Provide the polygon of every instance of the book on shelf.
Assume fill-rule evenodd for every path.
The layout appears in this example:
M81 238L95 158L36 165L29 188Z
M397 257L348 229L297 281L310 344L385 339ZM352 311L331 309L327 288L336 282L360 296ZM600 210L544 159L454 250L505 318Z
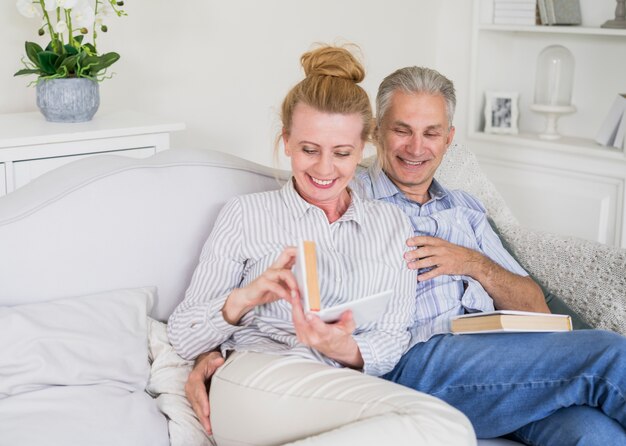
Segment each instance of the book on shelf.
M624 136L626 132L626 121L623 116L626 115L626 93L622 93L617 95L595 138L596 142L602 145L615 147L621 149L624 145Z
M540 18L541 23L545 25L579 25L582 23L582 19L580 5L580 0L537 0Z
M536 0L493 0L493 4L496 5L509 5L507 4L520 5L525 4L525 5L529 4L533 5L536 4Z
M354 321L358 325L376 321L382 315L394 293L393 289L387 290L354 300L333 306L325 307L321 299L317 262L316 245L314 241L303 240L298 242L296 261L294 267L294 273L303 303L304 312L316 314L325 322L336 322L346 310L351 310Z
M534 14L536 7L536 2L518 2L516 3L496 3L494 6L494 11L498 12L498 11L502 12L511 11L532 11Z
M512 10L507 11L494 11L494 19L499 18L525 18L535 20L535 11Z
M548 18L545 0L537 0L537 5L539 12L540 21L542 25L549 25L552 23L550 23Z
M492 19L494 24L519 25L533 25L537 24L538 14L536 0L514 1L509 1L495 0L493 6L493 17Z
M453 317L451 321L451 332L455 334L502 333L503 332L553 332L572 331L572 325L571 317L567 315L503 310L497 311L473 313Z
M535 25L536 23L535 17L498 17L494 16L493 23L499 25Z
M624 112L620 121L613 144L612 146L619 149L624 149L626 146L626 112Z

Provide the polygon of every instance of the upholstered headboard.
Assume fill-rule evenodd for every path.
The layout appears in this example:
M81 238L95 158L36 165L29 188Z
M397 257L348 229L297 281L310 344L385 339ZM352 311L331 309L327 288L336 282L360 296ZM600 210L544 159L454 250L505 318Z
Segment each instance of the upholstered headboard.
M183 296L203 244L222 205L232 196L280 187L276 171L223 153L204 150L175 149L162 152L151 158L140 160L107 155L83 159L50 172L11 194L0 199L0 306L44 301L67 296L82 295L112 289L157 285L159 297L151 316L164 321Z

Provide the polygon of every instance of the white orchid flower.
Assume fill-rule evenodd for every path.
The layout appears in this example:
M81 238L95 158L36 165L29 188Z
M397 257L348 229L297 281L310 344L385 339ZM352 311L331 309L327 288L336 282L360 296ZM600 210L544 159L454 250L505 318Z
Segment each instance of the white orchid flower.
M32 0L17 0L16 4L17 8L21 15L28 18L38 17L41 15L39 9L35 5Z
M74 8L77 4L79 0L56 0L57 4L57 6L66 9L70 9Z
M83 3L79 5L72 9L72 22L75 27L81 28L83 27L90 28L94 25L95 15L93 10L89 4L83 2Z
M46 11L51 12L49 11L54 11L57 7L57 0L44 0L44 6Z
M59 34L63 34L67 32L68 31L68 27L67 23L63 20L60 20L56 23L55 28L55 32Z
M44 0L45 7L46 11L52 11L58 8L70 9L74 7L78 0Z
M111 7L110 3L106 2L99 4L99 6L98 11L96 15L96 24L98 25L102 25L105 20L115 15L115 14L112 7Z

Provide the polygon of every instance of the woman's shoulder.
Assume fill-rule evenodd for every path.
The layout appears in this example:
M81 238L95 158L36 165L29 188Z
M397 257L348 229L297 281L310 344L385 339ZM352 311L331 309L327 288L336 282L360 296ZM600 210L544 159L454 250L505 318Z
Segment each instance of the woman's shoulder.
M269 202L275 201L280 199L280 190L273 190L269 191L254 192L247 194L239 195L234 197L229 200L231 202L237 202L243 207L256 206L260 204L265 204Z

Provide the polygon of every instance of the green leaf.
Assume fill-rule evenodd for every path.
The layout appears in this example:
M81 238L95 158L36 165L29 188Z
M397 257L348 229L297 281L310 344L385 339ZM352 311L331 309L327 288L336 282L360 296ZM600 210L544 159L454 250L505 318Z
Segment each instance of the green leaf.
M45 51L47 51L54 52L59 54L63 52L64 51L63 44L59 39L52 39L48 44L45 49ZM56 47L56 52L55 50Z
M58 55L58 57L54 62L54 67L57 71L58 73L58 68L62 65L63 61L67 58L67 54L63 53L65 54Z
M15 76L31 74L40 74L41 72L41 70L37 69L22 69L20 70L13 75Z
M120 55L114 52L110 52L97 57L98 61L96 65L91 67L91 73L94 75L110 66L120 59Z
M43 52L44 50L37 43L31 42L26 42L25 45L25 49L28 59L36 65L39 66L39 61L37 56L38 54Z
M75 55L79 52L78 51L74 46L67 44L65 46L64 44L65 53L70 56Z
M93 76L97 75L97 73L105 69L110 66L114 63L120 58L119 54L114 52L110 52L99 56L88 56L84 58L81 62L82 67L80 72L86 74L90 74Z
M68 69L64 66L59 66L56 71L56 75L61 78L65 78L68 77Z
M96 55L97 53L96 49L92 44L88 43L87 43L83 45L82 44L81 49L85 50L88 54L92 55Z
M44 51L38 54L39 63L38 65L44 73L48 74L52 74L56 73L56 67L55 65L59 57L59 55L54 52L50 51Z
M70 74L75 73L78 59L78 55L74 55L66 58L65 58L60 66L60 68L65 67L67 71L67 74ZM59 71L58 69L57 72Z
M80 44L81 43L82 43L84 37L85 36L81 34L76 36L73 39Z

